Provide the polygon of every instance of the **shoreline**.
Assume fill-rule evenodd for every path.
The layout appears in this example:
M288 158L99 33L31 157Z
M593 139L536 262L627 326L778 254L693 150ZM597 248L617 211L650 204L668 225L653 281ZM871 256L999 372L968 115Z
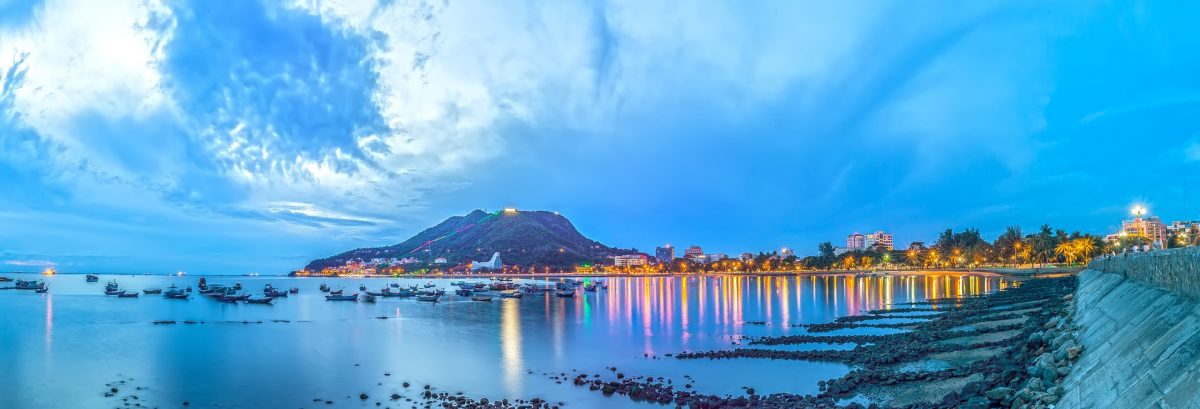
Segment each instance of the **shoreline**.
M678 273L615 273L611 274L563 273L523 274L506 273L488 274L411 274L395 276L389 275L338 275L334 276L270 274L187 274L183 275L147 273L102 273L62 272L48 276L38 272L4 272L0 275L31 275L41 277L94 275L103 276L146 276L169 277L264 277L269 278L376 279L461 279L516 278L536 279L567 278L678 277L701 276L756 276L789 277L848 275L867 277L885 277L895 275L968 274L1016 277L1050 277L1076 274L1084 269L1083 265L1078 267L1046 267L1024 268L993 267L983 268L895 269L870 271L856 270L817 270L783 271L725 272Z

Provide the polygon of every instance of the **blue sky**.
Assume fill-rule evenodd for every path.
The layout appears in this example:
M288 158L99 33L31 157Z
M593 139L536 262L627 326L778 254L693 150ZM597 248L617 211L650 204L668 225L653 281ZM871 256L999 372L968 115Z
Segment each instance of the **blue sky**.
M899 243L933 239L941 229L975 227L991 237L1013 223L1030 230L1041 224L1094 233L1112 232L1134 202L1167 219L1200 219L1200 33L1193 26L1200 4L1178 1L832 2L676 2L322 1L0 1L0 270L38 269L50 263L65 271L235 273L281 273L342 249L395 243L449 216L509 206L560 211L591 237L611 245L649 250L664 242L730 253L793 247L807 254L822 240L841 241L851 231L889 230Z

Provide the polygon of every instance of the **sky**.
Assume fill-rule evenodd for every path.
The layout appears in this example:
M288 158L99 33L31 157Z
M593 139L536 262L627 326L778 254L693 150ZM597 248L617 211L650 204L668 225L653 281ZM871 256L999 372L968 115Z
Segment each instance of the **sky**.
M1111 233L1136 203L1167 220L1200 218L1200 34L1194 23L1200 3L1181 1L756 1L536 1L0 0L0 270L151 273L285 273L317 258L354 248L394 244L450 216L505 207L559 211L586 235L609 245L652 251L657 244L700 245L708 252L770 251L786 246L810 255L823 240L843 244L848 233L887 230L899 244L932 239L943 229L977 228L990 239L1012 224L1031 232L1042 224L1089 233Z

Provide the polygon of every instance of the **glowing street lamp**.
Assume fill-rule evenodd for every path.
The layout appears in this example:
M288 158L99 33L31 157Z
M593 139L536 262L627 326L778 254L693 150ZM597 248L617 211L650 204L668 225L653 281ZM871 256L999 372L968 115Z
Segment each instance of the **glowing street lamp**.
M1135 219L1140 219L1143 215L1147 213L1147 209L1141 205L1136 205L1132 207L1131 212L1135 217Z

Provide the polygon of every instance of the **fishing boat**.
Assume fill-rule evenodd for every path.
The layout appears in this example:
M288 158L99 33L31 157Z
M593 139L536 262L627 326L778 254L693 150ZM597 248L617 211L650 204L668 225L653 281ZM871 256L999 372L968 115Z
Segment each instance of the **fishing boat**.
M511 292L505 292L500 294L501 299L502 298L507 298L518 299L522 298L523 294L521 292L513 291Z
M204 294L204 291L208 290L208 281L203 278L205 277L200 277L200 284L197 286L200 287L200 294Z
M468 297L466 296L471 296L475 293L471 290L461 288L455 291L455 295L461 296Z
M0 282L9 282L13 281L13 279L9 277L0 277Z
M241 282L235 282L234 286L233 287L234 289L239 291L242 289L242 285Z
M575 291L573 290L559 289L561 290L556 291L555 295L558 297L569 298L571 298L575 296Z
M106 289L105 291L105 295L119 295L125 291L123 291L115 289Z
M438 300L440 296L436 295L418 295L416 299L418 300L416 301L429 302L438 302Z
M43 286L34 290L37 293L47 293L49 288L48 286Z
M116 294L119 298L137 298L139 297L139 293L135 292L131 292L121 291L120 292Z
M483 302L491 302L493 297L489 296L475 296L471 298L472 301Z
M248 298L244 301L248 304L271 304L274 298L269 296L262 298Z
M358 295L359 294L355 293L350 295L341 295L341 290L335 295L329 295L325 296L327 301L357 301Z
M323 292L330 292L330 289L328 285L324 283L323 282L320 286L320 291Z
M163 289L145 289L144 288L143 293L147 295L159 295L163 293Z
M299 288L294 287L289 290L289 293L294 294L298 293L299 292Z
M336 291L329 291L329 294L335 296L344 294L344 289L340 289Z
M271 293L276 291L276 289L269 283L264 286L263 293L268 295Z
M360 284L359 290L362 291L366 291L367 289L368 288L364 285L366 284Z
M265 296L273 298L286 297L290 294L286 291L281 291L273 289L269 292L264 294Z
M24 281L26 280L16 280L14 288L20 290L36 290L45 286L44 282L32 280Z
M227 294L220 296L216 298L221 301L228 302L246 301L250 299L250 294Z
M584 286L584 291L590 292L594 292L597 290L597 286L594 284L589 284Z
M95 275L89 274L87 275L86 276L86 282L98 282L99 277Z
M376 296L374 296L369 294L363 297L363 301L366 302L372 303L376 302Z
M425 283L424 288L431 288L436 287L436 284L432 282L430 282L426 284Z
M215 284L213 285L209 285L201 286L199 293L209 295L221 295L225 294L228 288L223 285Z
M389 286L393 288L398 288L401 286L397 283L390 283Z
M164 298L169 299L187 300L190 296L189 294L181 292L175 293L164 293Z

